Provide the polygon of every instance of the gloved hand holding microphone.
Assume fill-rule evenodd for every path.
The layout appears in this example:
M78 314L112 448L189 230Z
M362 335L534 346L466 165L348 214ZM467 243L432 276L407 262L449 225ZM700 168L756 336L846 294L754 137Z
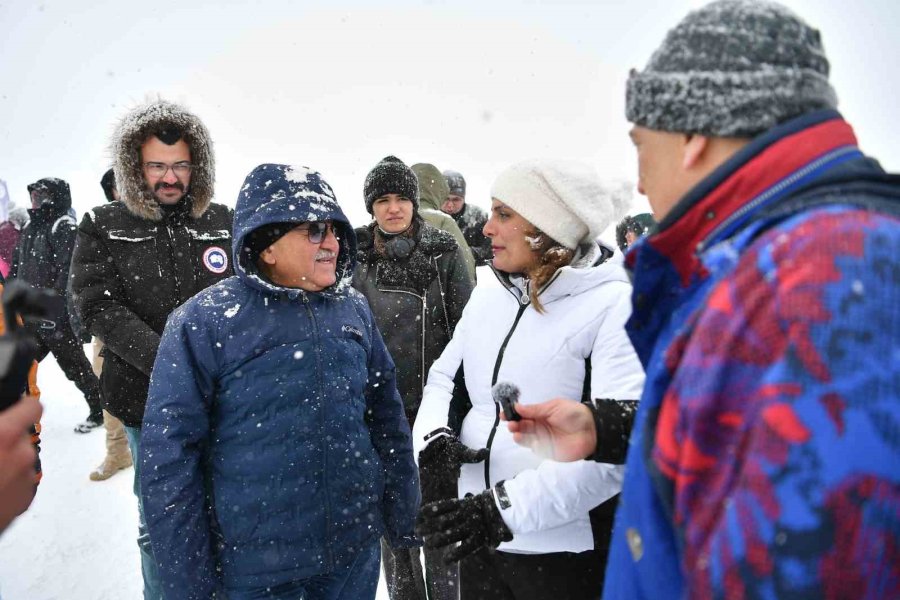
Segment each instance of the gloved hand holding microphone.
M513 536L503 520L494 497L495 492L493 488L476 495L468 495L464 498L450 498L422 505L417 521L417 533L424 537L426 547L437 548L459 543L459 545L448 552L445 559L449 562L455 562L484 547L495 548L502 542L512 540ZM518 386L508 382L498 382L491 390L493 398L506 420L518 420L516 406L519 396ZM473 451L448 435L441 438L447 440L442 444L449 456L479 460L463 460L456 463L457 478L461 462L478 462L488 457L488 449ZM441 440L434 440L420 455L420 469L424 469L426 454L429 448ZM423 475L423 500L426 495Z

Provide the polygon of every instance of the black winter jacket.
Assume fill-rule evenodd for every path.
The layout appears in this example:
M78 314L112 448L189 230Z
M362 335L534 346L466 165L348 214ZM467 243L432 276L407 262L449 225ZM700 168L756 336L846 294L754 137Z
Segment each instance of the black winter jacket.
M104 342L104 366L100 379L105 408L128 426L141 426L151 372L167 317L176 308L199 291L234 274L229 261L231 240L232 210L224 205L211 204L199 219L191 216L190 201L189 197L157 222L133 214L123 202L115 202L95 208L85 215L78 229L78 237L72 265L72 288L76 308L87 330Z
M397 386L403 401L407 417L412 425L420 403L429 368L440 355L449 340L473 289L473 283L468 273L463 252L452 235L437 229L417 219L417 230L414 236L415 246L411 254L405 259L392 260L376 252L373 235L377 235L375 223L357 229L358 246L357 265L354 271L353 286L367 298L389 351L396 365Z
M14 252L13 261L8 279L22 279L35 287L53 289L64 299L67 295L67 283L76 233L75 220L67 213L71 207L71 198L69 186L64 180L53 178L44 178L28 186L29 192L40 189L49 193L49 197L38 209L27 209L31 220L23 230ZM64 310L53 319L58 325L65 320L67 314Z
M462 210L452 216L462 232L464 237L472 252L477 266L481 266L491 262L493 255L490 239L483 234L483 230L488 218L487 214L480 208L465 202Z

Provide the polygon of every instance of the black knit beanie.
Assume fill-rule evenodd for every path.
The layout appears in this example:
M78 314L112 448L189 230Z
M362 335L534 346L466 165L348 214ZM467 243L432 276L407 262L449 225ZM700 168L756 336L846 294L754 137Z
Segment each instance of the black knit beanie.
M373 215L372 205L376 199L387 194L397 194L407 198L413 202L416 212L419 204L418 183L417 178L411 169L399 159L393 156L388 156L383 159L367 174L364 185L364 195L367 211Z
M255 229L245 236L242 249L252 262L256 262L261 252L277 241L288 232L300 224L296 222L277 222L267 224Z
M627 84L626 117L632 123L656 130L724 137L754 137L778 124L812 111L837 107L837 96L828 81L829 65L818 32L781 4L758 0L718 0L690 13L670 32L642 72L632 71Z

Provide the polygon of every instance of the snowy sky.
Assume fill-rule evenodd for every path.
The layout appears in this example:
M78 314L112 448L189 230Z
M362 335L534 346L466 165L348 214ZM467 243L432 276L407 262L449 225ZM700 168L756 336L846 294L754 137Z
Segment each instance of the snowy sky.
M511 162L528 157L564 157L591 162L605 175L635 179L636 164L624 120L624 82L629 68L643 66L668 29L700 2L679 0L568 0L549 2L522 0L263 1L0 0L0 178L7 180L13 201L27 203L25 185L43 176L58 176L70 181L78 213L103 201L99 178L110 163L107 146L114 121L149 94L183 102L206 122L218 153L216 200L233 206L243 177L260 162L303 163L322 172L355 225L368 221L361 195L364 175L383 156L393 153L408 163L425 162L461 171L468 179L470 202L488 207L492 177ZM900 119L897 114L900 5L896 0L870 0L849 5L835 0L786 0L789 5L822 31L842 112L854 124L863 149L891 170L900 171ZM642 198L633 213L646 208Z

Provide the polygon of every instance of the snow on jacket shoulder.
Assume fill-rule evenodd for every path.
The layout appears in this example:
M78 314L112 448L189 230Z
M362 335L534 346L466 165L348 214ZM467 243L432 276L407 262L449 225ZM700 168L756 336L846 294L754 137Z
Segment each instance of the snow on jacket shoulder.
M234 252L237 275L198 294L173 313L164 331L153 371L142 433L142 490L148 525L164 586L187 598L206 598L218 587L267 587L326 573L351 563L359 551L384 533L396 547L418 545L413 530L419 489L408 429L394 381L394 368L364 298L349 286L355 243L351 227L335 202L311 193L296 198L297 187L304 187L303 171L268 164L258 179L277 181L266 193L276 199L268 206L250 211L239 199L235 224ZM332 220L340 238L338 283L320 294L274 286L239 258L243 238L260 224L308 220ZM278 194L278 185L291 193Z
M506 427L499 423L497 408L489 391L495 381L509 381L520 387L522 404L532 404L559 397L580 401L585 388L586 360L590 360L590 396L631 401L640 397L644 374L623 328L630 313L630 286L622 267L608 262L586 268L564 267L540 295L546 312L540 315L516 287L477 285L450 343L431 369L413 435L416 454L425 446L424 436L447 424L454 377L461 363L472 407L462 423L461 442L472 448L490 447L490 458L484 463L462 466L458 494L477 493L503 480L511 505L500 512L514 535L513 541L499 545L500 550L512 552L578 552L594 548L588 511L621 491L622 467L593 462L561 463L541 459L528 449L515 444Z

